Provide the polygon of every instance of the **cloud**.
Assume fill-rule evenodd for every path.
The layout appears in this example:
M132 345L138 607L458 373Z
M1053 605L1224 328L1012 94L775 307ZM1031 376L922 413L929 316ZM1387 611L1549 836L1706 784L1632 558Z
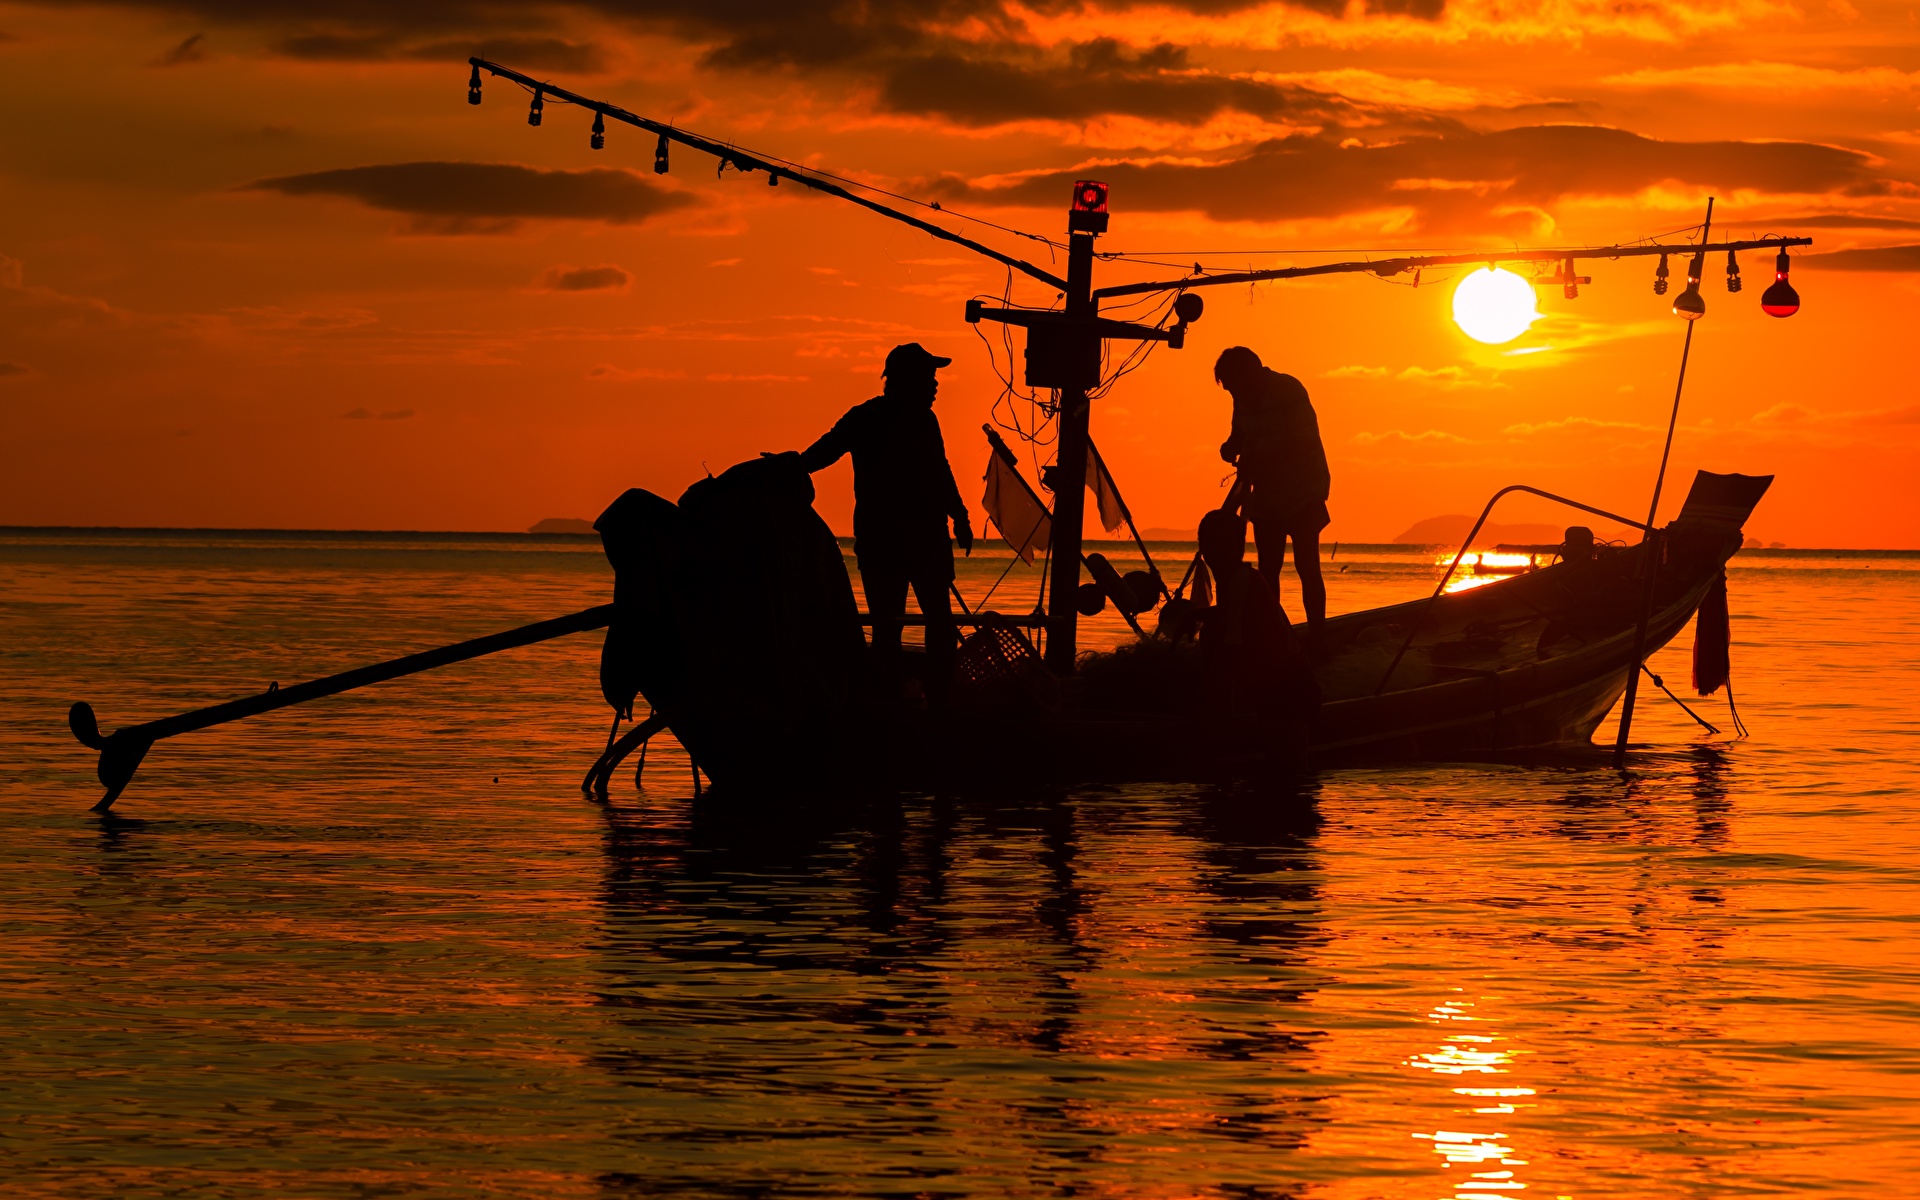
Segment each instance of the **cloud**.
M1443 431L1431 429L1416 433L1396 429L1380 432L1361 432L1354 435L1352 441L1364 445L1374 445L1388 443L1407 445L1430 444L1471 444L1471 439Z
M10 362L0 361L0 378L5 378L23 375L28 373L28 368L20 364Z
M587 373L587 378L610 382L627 382L641 380L671 380L688 378L685 370L642 367L627 368L603 363L591 368Z
M1334 368L1325 372L1324 376L1328 378L1355 378L1384 379L1391 374L1390 368L1351 365Z
M605 264L591 267L552 266L543 272L536 286L541 290L571 292L615 290L624 290L631 281L631 274L617 265Z
M153 64L157 66L178 66L203 61L206 56L201 44L206 36L203 32L192 34L173 47Z
M1791 229L1820 228L1894 230L1920 229L1920 221L1886 217L1880 217L1839 213L1831 213L1794 217L1774 218L1767 221L1768 227Z
M1851 249L1821 254L1802 255L1795 260L1796 265L1806 268L1859 272L1920 272L1920 245L1899 245L1883 247Z
M1574 432L1595 433L1646 433L1655 432L1655 426L1630 422L1608 421L1584 417L1570 417L1552 421L1536 423L1518 423L1507 426L1503 431L1508 436L1523 437L1546 433Z
M619 169L549 170L509 164L454 162L411 162L345 168L262 180L245 186L292 196L338 196L353 199L374 208L408 215L413 233L508 233L526 218L591 220L625 225L696 203L689 195L656 187L633 172Z
M1897 425L1920 425L1920 405L1909 405L1900 408L1864 414L1857 418L1857 423L1864 425L1882 426Z
M1467 388L1500 389L1508 386L1495 378L1481 378L1456 364L1437 368L1407 367L1395 377L1397 381L1429 385L1447 390Z
M1116 204L1143 211L1196 211L1223 222L1325 219L1385 208L1409 213L1406 228L1533 234L1549 222L1542 207L1570 197L1630 195L1666 183L1783 194L1828 193L1875 195L1891 190L1868 154L1807 142L1669 142L1597 125L1541 125L1486 132L1416 137L1381 145L1344 145L1325 138L1291 137L1266 141L1240 157L1217 162L1121 160L976 183L948 175L929 184L944 198L988 205L1057 208L1075 179L1091 175L1111 183Z
M895 58L882 67L879 95L883 107L896 112L945 117L963 125L982 126L1038 119L1081 123L1114 114L1179 125L1198 125L1231 109L1270 121L1314 128L1363 123L1373 112L1333 92L1256 76L1219 74L1193 66L1184 47L1163 43L1134 51L1112 39L1102 38L1069 45L1063 57L1023 60L982 56L970 49Z
M1618 87L1638 89L1713 88L1736 90L1748 97L1817 91L1851 91L1877 93L1905 92L1920 88L1920 72L1908 72L1889 67L1867 67L1843 70L1786 63L1751 61L1744 63L1722 63L1670 69L1647 69L1605 77L1602 82Z
M315 32L286 37L275 44L276 51L287 57L312 61L429 61L463 63L473 55L535 69L589 73L597 73L606 67L605 55L596 45L549 37L525 36L420 41L410 38L403 31L384 30L364 33Z
M375 419L385 421L404 420L415 416L415 410L410 408L384 411L377 413L361 405L340 415L342 419L357 420Z

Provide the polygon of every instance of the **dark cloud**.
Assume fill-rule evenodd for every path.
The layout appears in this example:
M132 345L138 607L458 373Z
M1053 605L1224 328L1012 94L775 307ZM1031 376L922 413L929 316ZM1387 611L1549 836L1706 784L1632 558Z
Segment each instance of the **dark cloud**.
M1920 229L1920 221L1892 218L1861 216L1841 213L1771 219L1767 223L1770 227L1788 229L1823 228L1890 230L1905 230Z
M1063 205L1073 179L1091 174L1112 184L1115 210L1198 211L1218 220L1278 220L1333 217L1380 208L1412 208L1420 229L1529 234L1550 203L1572 195L1626 195L1666 181L1766 192L1881 194L1890 186L1873 174L1868 155L1809 142L1665 142L1606 127L1554 125L1411 139L1387 145L1343 147L1326 138L1297 137L1264 142L1245 157L1209 164L1143 162L1039 174L1003 187L982 187L951 177L930 185L944 197L972 202L1053 208Z
M194 33L173 47L153 64L159 66L178 66L203 61L206 56L201 44L205 37L205 33Z
M664 33L702 48L702 61L714 67L753 70L777 67L837 71L879 84L887 102L902 111L949 114L974 124L1055 114L1087 116L1103 111L1155 114L1156 99L1173 111L1211 113L1230 106L1254 113L1287 108L1290 90L1196 70L1188 80L1161 76L1150 49L1135 63L1088 63L1083 54L1038 56L1027 34L1029 13L1091 15L1133 7L1136 0L682 0L582 0L570 9L641 31ZM320 5L290 0L119 0L123 3L265 30L280 54L307 59L368 61L463 59L472 52L527 68L590 72L605 65L599 50L554 35L562 19L551 6L448 0L336 0ZM1360 11L1438 19L1446 0L1375 0L1354 8L1345 0L1287 0L1295 7L1338 18ZM1170 0L1174 9L1211 16L1254 9L1265 0ZM1119 106L1105 110L1073 93L1075 80ZM962 26L979 31L972 41L949 32Z
M404 409L375 412L361 405L340 415L342 419L357 420L367 420L374 419L386 421L409 419L415 415L415 409Z
M691 197L659 188L632 172L620 169L546 170L515 165L454 162L412 162L347 168L262 180L246 186L293 196L342 196L373 207L410 216L414 231L426 233L493 233L509 231L524 219L575 219L627 224L695 203Z
M1337 96L1296 86L1218 75L1194 69L1184 48L1164 43L1135 53L1109 38L1073 45L1063 61L1025 62L974 58L955 52L907 56L887 62L879 91L882 104L893 111L946 117L963 124L981 126L1037 118L1081 122L1114 113L1180 124L1200 124L1226 110L1301 124L1330 125L1371 119L1360 107Z
M27 374L27 368L17 363L0 361L0 378L22 375Z
M495 37L476 40L417 40L400 31L387 31L344 33L336 32L307 33L284 38L275 45L281 55L311 61L437 61L461 64L474 55L533 69L592 73L603 69L606 57L597 46L550 37Z
M624 289L629 283L632 275L617 265L608 264L589 267L554 266L542 273L539 284L542 290L575 292Z
M1807 268L1860 272L1920 272L1920 245L1900 245L1886 247L1850 249L1830 253L1802 255L1795 260L1796 264Z

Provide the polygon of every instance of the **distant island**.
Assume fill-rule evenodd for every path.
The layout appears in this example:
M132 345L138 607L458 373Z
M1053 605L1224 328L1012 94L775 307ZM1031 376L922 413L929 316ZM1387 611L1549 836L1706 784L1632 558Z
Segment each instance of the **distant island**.
M539 521L529 528L528 532L534 534L589 534L594 532L593 524L586 519L549 517Z

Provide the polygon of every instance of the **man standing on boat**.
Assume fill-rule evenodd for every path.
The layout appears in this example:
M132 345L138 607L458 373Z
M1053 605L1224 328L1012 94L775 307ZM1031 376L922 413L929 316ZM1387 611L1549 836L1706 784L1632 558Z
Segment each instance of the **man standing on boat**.
M1244 499L1241 510L1253 526L1259 569L1277 587L1289 540L1293 542L1294 565L1301 584L1310 644L1316 654L1323 647L1326 595L1318 554L1319 532L1331 521L1326 502L1330 493L1330 473L1315 414L1306 390L1297 378L1265 367L1252 349L1240 345L1223 350L1215 364L1215 378L1233 397L1231 434L1220 450L1222 459L1237 466Z
M886 357L884 393L852 408L800 457L805 470L817 472L850 453L853 459L855 551L874 628L873 646L890 671L897 665L907 589L911 586L927 622L926 640L931 701L941 703L950 681L957 635L947 593L955 577L948 523L951 518L953 539L970 555L972 543L970 520L945 454L940 425L932 409L938 387L936 371L953 360L931 354L916 342L896 346Z

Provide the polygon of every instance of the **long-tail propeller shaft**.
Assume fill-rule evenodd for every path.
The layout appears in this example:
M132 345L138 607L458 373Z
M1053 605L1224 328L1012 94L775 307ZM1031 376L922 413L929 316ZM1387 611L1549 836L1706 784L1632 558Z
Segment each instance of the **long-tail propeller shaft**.
M112 735L101 735L93 708L83 700L72 705L68 725L79 742L99 752L98 779L108 790L92 811L106 812L127 786L153 743L159 740L446 665L571 634L608 626L613 619L614 605L606 604L557 618L367 666L117 730Z

